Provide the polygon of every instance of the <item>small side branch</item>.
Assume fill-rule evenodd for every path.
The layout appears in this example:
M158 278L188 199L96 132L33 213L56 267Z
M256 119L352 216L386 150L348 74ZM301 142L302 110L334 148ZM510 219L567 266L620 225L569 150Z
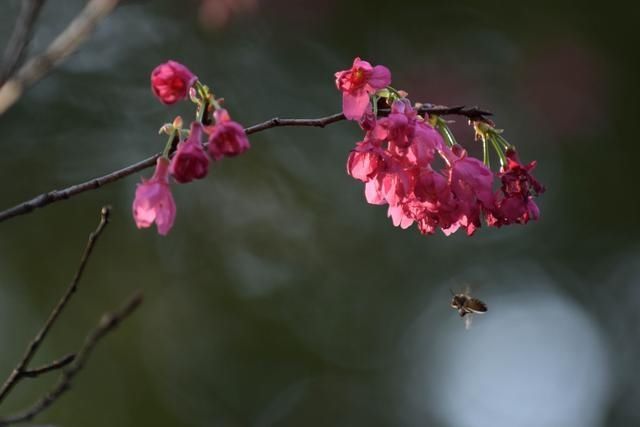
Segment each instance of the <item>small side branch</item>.
M119 180L140 171L152 167L161 153L158 153L136 163L99 177L59 190L54 190L47 192L0 212L0 222L4 221L13 217L29 213L36 209L58 201L68 199L78 194L99 188L105 185ZM247 135L278 127L317 127L321 128L345 120L343 113L337 113L326 117L311 119L287 119L273 118L244 129ZM489 121L485 116L491 116L491 112L481 110L476 107L467 108L463 106L450 107L446 106L438 106L430 104L422 104L417 111L422 114L455 115L466 117L471 120ZM384 115L389 113L388 109L380 109L379 114Z
M83 368L99 341L119 326L118 325L135 311L142 302L143 298L141 293L137 293L130 297L121 308L114 312L103 315L97 327L88 334L83 344L74 360L62 373L57 383L48 393L23 412L0 420L0 427L18 423L28 421L44 411L48 408L70 389L73 381L76 376Z
M26 374L28 365L36 353L41 344L76 290L90 256L98 239L108 223L110 212L110 206L104 206L101 211L100 221L96 229L89 236L88 241L75 274L62 297L53 309L47 320L40 330L29 344L22 358L4 383L0 391L0 404L2 402L17 383L22 379L28 376L34 377L34 370L30 370L31 374ZM71 361L64 363L51 363L48 369L41 368L41 373L50 371L64 366Z
M48 364L35 368L24 370L22 374L24 377L33 378L37 377L42 374L56 370L61 369L71 363L75 358L77 354L71 353L57 360L53 361Z
M28 46L31 40L35 23L45 0L23 0L21 4L21 9L16 21L15 27L6 47L0 72L0 87L11 77L22 63Z

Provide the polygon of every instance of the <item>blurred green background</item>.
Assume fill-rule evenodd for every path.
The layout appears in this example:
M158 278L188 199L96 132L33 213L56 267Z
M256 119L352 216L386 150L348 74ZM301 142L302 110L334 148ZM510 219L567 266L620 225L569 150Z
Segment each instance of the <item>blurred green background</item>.
M567 427L628 426L640 424L640 333L637 310L640 294L639 198L636 193L637 47L638 5L484 1L427 2L252 0L128 1L107 18L83 47L0 117L2 210L47 190L65 187L117 169L160 151L165 141L156 130L178 114L189 117L191 105L161 106L149 92L149 71L169 58L183 62L217 92L234 118L247 126L274 117L322 117L341 109L332 73L349 67L355 55L391 68L394 86L408 91L413 101L475 105L489 109L525 161L538 159L536 175L549 189L539 200L543 218L525 226L478 230L475 236L422 236L414 229L393 228L384 208L365 204L362 185L345 174L345 159L362 132L355 124L343 122L324 128L278 128L252 135L248 154L216 164L205 181L173 188L179 215L168 238L135 227L130 210L136 183L151 170L0 224L0 374L7 376L75 272L88 233L96 226L101 205L113 204L113 221L99 242L77 294L38 355L34 365L75 350L103 312L114 308L138 287L145 292L145 303L131 319L103 341L69 393L35 421L63 426L381 426ZM42 12L30 52L41 52L84 6L80 0L48 0ZM449 305L449 289L462 290L467 283L490 308L468 331ZM2 416L24 407L50 386L55 377L22 382L0 409ZM11 33L20 1L4 0L0 23L2 47ZM479 151L465 122L457 120L455 134L473 153Z

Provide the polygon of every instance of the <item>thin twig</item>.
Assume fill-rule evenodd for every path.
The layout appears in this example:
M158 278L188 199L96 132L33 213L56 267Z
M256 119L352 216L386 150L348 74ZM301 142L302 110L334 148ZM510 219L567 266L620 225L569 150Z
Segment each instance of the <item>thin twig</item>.
M28 369L23 371L22 376L32 378L38 377L39 375L59 369L63 368L74 360L77 355L73 353L71 353L57 360L53 361L48 364L36 368Z
M24 355L5 382L0 390L0 404L4 400L13 387L24 377L29 363L32 359L43 341L61 313L64 309L75 292L79 281L83 273L88 260L100 235L108 223L111 208L108 206L102 207L100 221L95 231L90 233L86 247L82 255L79 265L75 274L62 297L53 309L49 317L41 329L29 344Z
M21 9L17 18L13 32L8 42L6 47L0 72L0 87L13 75L16 70L22 63L28 46L31 40L35 22L43 5L46 0L23 0L21 4Z
M90 0L85 7L67 27L49 46L44 53L35 56L29 60L19 69L15 75L0 87L0 116L20 98L25 89L41 79L53 68L78 49L102 19L106 17L117 5L120 0Z
M61 190L52 190L0 212L0 222L13 217L29 213L36 209L58 201L67 199L78 194L101 187L153 166L161 153L157 153L152 156L131 165L99 177L94 178L88 181L70 186ZM246 134L251 134L277 127L286 127L295 126L323 128L331 124L345 120L343 113L337 113L332 115L315 119L287 119L273 118L264 122L245 128ZM486 120L485 116L493 114L479 109L477 107L467 108L463 106L450 107L444 106L434 106L430 104L423 104L418 111L422 114L455 115L466 117L471 120ZM390 110L379 110L379 114L388 114Z
M99 341L106 335L111 332L141 304L143 299L142 294L138 292L128 299L124 305L117 311L103 315L97 327L88 334L73 363L63 370L58 381L52 389L43 397L23 412L0 420L0 427L31 420L37 415L43 412L61 397L64 393L70 389L73 381L76 376L82 369Z

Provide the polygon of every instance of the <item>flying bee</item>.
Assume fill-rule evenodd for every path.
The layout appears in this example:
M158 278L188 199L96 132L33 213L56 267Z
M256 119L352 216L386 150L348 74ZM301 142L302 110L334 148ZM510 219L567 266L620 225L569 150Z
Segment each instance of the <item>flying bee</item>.
M465 292L456 294L451 289L450 291L452 295L451 307L456 309L461 317L465 317L465 329L469 329L473 314L482 314L488 311L487 305L479 299L471 297L468 286Z

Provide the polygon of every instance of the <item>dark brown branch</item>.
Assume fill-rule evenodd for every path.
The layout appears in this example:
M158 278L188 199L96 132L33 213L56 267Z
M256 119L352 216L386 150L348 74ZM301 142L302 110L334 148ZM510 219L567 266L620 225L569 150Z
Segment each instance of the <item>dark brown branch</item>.
M61 190L54 190L47 192L0 212L0 222L16 216L29 213L37 208L43 207L55 202L66 199L81 193L101 187L153 166L160 155L160 152L154 155L129 166L79 184L73 185ZM318 127L323 128L331 124L345 120L343 113L337 113L326 117L314 119L287 119L273 118L264 122L246 128L245 133L251 134L277 127ZM493 114L479 109L477 107L467 108L463 106L450 107L444 106L436 106L429 104L424 104L418 110L421 114L454 115L464 116L470 120L487 120L485 116ZM388 114L389 110L379 110L380 115Z
M73 278L62 297L53 309L47 320L41 329L29 344L24 355L5 382L0 390L0 404L5 399L8 394L19 381L26 376L27 366L34 356L43 341L76 290L79 281L83 273L88 260L100 235L108 223L110 212L110 207L106 206L102 208L100 221L95 231L90 233L86 247L83 253L77 270Z
M343 113L337 113L326 117L315 119L287 119L273 118L264 122L246 128L245 131L248 134L256 133L268 129L276 127L290 127L294 126L315 127L323 128L328 125L345 120Z
M88 334L73 363L63 370L58 381L52 389L43 397L23 412L0 420L0 427L31 420L37 415L46 410L71 388L72 383L77 374L81 371L99 341L111 332L141 304L143 299L142 294L138 292L134 295L117 311L103 315L99 323L95 329Z
M418 109L419 114L446 115L456 115L463 116L472 121L483 121L488 122L487 116L492 116L493 114L488 111L479 109L478 107L455 106L453 107L429 104L422 104Z
M22 0L21 9L16 21L15 27L6 47L0 72L0 86L2 86L15 72L22 63L28 46L31 41L34 25L45 0Z
M57 360L53 361L48 364L36 368L28 369L23 371L22 376L30 378L35 378L42 374L56 370L62 368L66 366L74 360L76 356L74 353L71 353Z
M75 195L86 191L96 189L106 184L113 182L137 172L148 168L154 165L160 154L158 153L148 158L126 167L108 174L79 184L73 185L62 190L54 190L38 195L32 199L15 206L4 211L0 212L0 222L15 216L25 214L30 212L37 208L43 207L51 203L70 198Z

